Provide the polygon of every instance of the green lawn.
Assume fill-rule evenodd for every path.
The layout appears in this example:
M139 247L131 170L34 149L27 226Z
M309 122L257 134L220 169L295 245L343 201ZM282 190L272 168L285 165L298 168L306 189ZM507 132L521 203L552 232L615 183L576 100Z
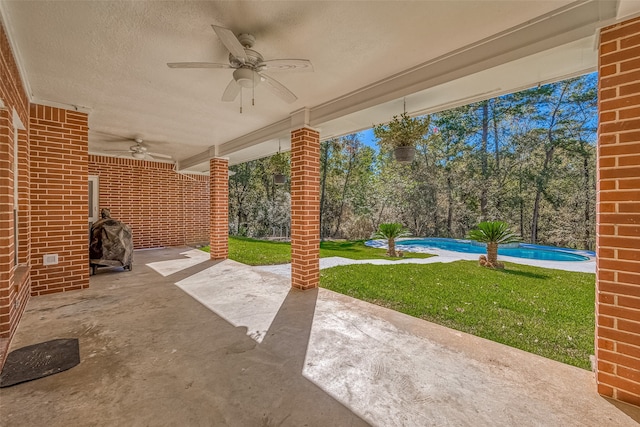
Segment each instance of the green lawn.
M408 264L379 266L371 265L354 265L337 267L321 271L321 286L338 292L442 325L586 369L590 369L589 357L594 351L594 274L567 272L508 263L505 270L493 270L480 267L471 260L444 264L437 263L424 265Z
M229 257L230 259L250 265L263 265L282 264L290 262L290 244L286 242L278 242L259 240L243 237L229 236ZM353 259L385 259L396 260L400 258L391 258L386 256L386 250L382 249L367 247L363 241L326 241L320 243L320 257L331 257L336 256ZM404 258L427 258L434 255L419 253L407 253ZM208 252L208 246L201 249Z

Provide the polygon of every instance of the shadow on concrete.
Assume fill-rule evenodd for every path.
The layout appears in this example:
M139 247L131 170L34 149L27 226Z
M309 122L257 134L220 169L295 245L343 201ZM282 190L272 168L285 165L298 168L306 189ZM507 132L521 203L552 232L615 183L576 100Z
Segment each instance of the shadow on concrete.
M201 272L221 262L220 260L207 260L200 263L186 268L182 270L167 276L167 279L175 283L185 279Z
M239 363L246 363L250 368L243 372L241 380L230 385L233 394L253 402L260 402L265 406L263 410L264 414L260 421L264 426L289 425L333 425L348 426L369 425L345 406L302 375L317 300L318 290L299 291L291 288L283 302L262 342L258 344L246 335L246 327L234 328L243 335L236 343L223 349L234 360L229 360L225 369L231 369Z
M640 407L638 407L619 401L603 396L603 399L612 405L635 421L635 422L640 424Z

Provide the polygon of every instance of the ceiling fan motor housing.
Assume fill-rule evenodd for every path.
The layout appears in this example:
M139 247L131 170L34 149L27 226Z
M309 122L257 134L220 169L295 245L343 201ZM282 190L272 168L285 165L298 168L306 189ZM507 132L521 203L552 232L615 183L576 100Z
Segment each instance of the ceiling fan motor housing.
M144 154L147 150L148 149L140 144L142 143L138 143L135 145L133 145L129 147L132 152L136 153L140 153L144 155Z
M246 48L245 49L246 60L244 62L234 56L230 52L229 59L230 65L234 68L248 67L252 69L256 67L264 61L263 56L258 52L252 49Z
M260 81L260 75L255 71L249 68L241 68L234 70L233 75L234 80L241 86L245 88L251 88L257 85Z

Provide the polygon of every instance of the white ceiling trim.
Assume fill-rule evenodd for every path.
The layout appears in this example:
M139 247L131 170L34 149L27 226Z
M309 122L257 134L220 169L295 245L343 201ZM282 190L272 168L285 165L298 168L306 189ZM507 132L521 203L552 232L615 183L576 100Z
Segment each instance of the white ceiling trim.
M79 112L89 114L94 110L92 108L88 107L75 105L52 101L42 99L32 96L30 102L40 105Z

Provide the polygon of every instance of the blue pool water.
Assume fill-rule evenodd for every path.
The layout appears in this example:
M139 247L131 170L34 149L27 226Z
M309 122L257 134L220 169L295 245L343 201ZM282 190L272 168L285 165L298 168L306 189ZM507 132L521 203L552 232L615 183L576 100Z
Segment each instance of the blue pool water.
M522 258L552 261L584 261L589 260L589 256L596 256L593 252L561 248L520 243L521 244L511 244L506 247L499 247L498 252L499 255ZM410 247L433 248L458 252L484 254L486 253L486 246L480 243L467 240L462 240L442 238L420 238L416 239L404 239L396 242L396 246L400 249L409 251Z

